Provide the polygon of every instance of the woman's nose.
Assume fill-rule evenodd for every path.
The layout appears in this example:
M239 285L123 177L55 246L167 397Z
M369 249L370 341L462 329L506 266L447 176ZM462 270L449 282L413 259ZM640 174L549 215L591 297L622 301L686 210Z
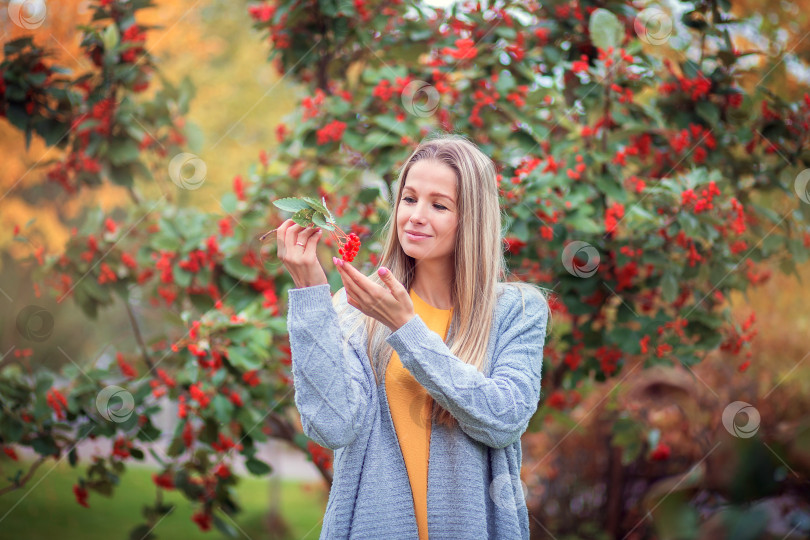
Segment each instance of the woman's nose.
M414 222L415 223L421 223L425 220L421 217L421 213L419 209L414 209L413 213L411 214L410 221Z

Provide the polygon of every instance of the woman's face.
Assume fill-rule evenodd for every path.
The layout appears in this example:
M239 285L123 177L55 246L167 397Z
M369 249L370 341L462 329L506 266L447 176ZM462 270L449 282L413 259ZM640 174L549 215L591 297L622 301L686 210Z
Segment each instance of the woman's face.
M398 239L406 254L420 261L441 261L449 263L453 262L459 218L456 198L457 182L454 170L442 163L429 160L420 160L412 166L408 172L397 209L396 223ZM414 235L408 233L419 233Z

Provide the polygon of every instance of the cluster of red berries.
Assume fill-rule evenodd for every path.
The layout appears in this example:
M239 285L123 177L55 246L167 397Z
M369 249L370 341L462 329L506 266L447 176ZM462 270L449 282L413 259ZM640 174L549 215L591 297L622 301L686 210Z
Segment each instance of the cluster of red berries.
M58 420L65 420L68 403L65 397L58 389L49 389L46 395L47 404L51 407L56 415Z
M339 252L341 255L343 260L347 262L352 262L359 250L361 243L359 237L354 233L350 233L347 237L346 243L340 247Z

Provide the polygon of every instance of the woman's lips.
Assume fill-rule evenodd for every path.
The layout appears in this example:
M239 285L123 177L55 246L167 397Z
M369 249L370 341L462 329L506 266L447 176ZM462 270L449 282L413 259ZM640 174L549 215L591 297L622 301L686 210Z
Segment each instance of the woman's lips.
M415 241L424 240L430 238L430 236L414 234L409 232L406 232L406 237L410 240Z

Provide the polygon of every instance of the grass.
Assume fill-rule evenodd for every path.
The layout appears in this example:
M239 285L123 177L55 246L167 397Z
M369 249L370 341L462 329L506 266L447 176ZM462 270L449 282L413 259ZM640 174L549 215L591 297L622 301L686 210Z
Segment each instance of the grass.
M141 513L144 504L154 504L156 489L151 478L154 469L130 466L123 475L111 499L91 491L88 499L89 509L78 505L71 489L83 470L81 464L74 470L64 461L54 467L54 461L45 461L24 487L0 496L0 537L24 540L51 537L65 540L80 539L128 539L131 529L144 522ZM282 517L289 529L288 539L315 539L319 537L326 500L326 486L322 483L311 483L280 479L278 490ZM221 518L236 530L239 538L255 539L271 537L267 517L271 504L272 484L267 477L242 477L236 487L237 500L243 511L232 520L220 513ZM228 538L214 527L209 532L202 532L190 519L196 508L177 491L164 491L164 502L175 503L175 509L160 521L152 532L159 539L214 539ZM4 485L19 467L26 472L30 463L18 463L2 458L0 465Z

